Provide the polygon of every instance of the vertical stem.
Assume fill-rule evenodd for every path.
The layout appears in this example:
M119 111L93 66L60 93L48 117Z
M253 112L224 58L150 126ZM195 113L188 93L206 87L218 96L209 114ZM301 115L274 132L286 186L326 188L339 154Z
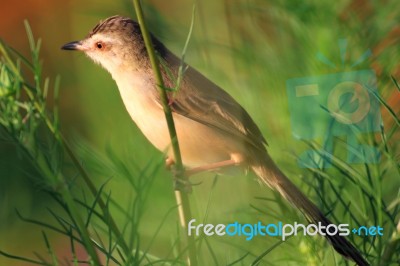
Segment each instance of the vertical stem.
M164 88L165 88L161 72L159 67L159 63L154 50L150 35L147 29L144 18L140 2L140 0L133 0L134 5L141 31L152 66L161 98L166 121L167 123L173 150L175 164L178 173L183 173L183 166L179 145L172 113L168 101L167 94ZM187 227L190 217L192 217L188 194L181 189L175 188L175 195L178 206L180 222L181 226L184 231L183 235L188 249L188 264L192 266L197 266L197 255L194 236L187 234ZM179 180L187 181L183 174L179 174L175 177Z

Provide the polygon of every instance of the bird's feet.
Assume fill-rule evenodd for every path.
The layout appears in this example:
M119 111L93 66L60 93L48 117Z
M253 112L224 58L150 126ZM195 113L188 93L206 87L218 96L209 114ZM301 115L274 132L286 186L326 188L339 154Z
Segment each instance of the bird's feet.
M170 170L173 176L174 182L174 189L176 190L183 191L187 193L191 193L192 191L192 185L188 179L190 175L187 175L187 172L183 167L178 169L175 164L174 160L169 157L167 157L165 161L165 163L167 170Z

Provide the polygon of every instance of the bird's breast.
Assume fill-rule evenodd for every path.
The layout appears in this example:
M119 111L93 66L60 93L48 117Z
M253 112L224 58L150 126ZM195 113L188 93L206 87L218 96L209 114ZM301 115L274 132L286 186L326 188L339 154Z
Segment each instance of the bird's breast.
M150 142L158 149L163 150L168 146L168 133L162 107L157 102L152 93L155 89L150 79L146 79L142 77L135 77L133 74L132 78L127 79L121 78L115 78L124 104L131 118Z

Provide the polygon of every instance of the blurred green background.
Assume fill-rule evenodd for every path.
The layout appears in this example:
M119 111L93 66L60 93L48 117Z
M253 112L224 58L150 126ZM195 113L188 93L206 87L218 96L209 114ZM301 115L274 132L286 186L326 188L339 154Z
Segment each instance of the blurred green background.
M377 73L379 93L398 117L400 109L400 95L390 77L400 80L399 48L400 30L400 6L397 1L342 0L334 2L310 0L304 1L264 1L260 0L234 1L197 1L194 30L186 56L186 61L227 91L244 106L259 126L268 142L271 156L289 177L326 212L333 211L342 223L352 222L344 210L352 209L361 224L373 225L375 221L369 207L351 209L361 200L356 184L348 183L343 173L334 168L327 171L332 184L345 187L343 191L343 202L353 204L349 207L328 204L336 201L337 195L329 190L321 196L313 186L315 173L298 167L295 156L307 148L307 144L292 137L286 87L286 79L340 72L340 67L333 70L316 59L316 55L319 51L337 65L341 65L338 39L347 38L349 45L346 62L354 62L369 48L373 55L355 69L372 69ZM146 174L157 168L154 181L148 193L139 229L141 243L143 248L152 243L148 251L160 258L174 257L169 252L177 234L177 220L172 183L169 172L162 167L163 156L150 145L131 121L123 105L115 84L108 73L88 60L83 54L60 51L61 45L70 41L81 39L102 19L117 14L135 17L131 1L61 1L41 0L17 1L3 0L0 11L0 38L29 58L29 52L23 20L28 20L36 37L42 39L43 74L50 77L61 76L60 101L61 131L74 145L83 165L99 186L108 180L105 191L117 202L127 208L134 194L128 180L117 170L109 166L110 157L119 158L131 167L131 173L142 173L147 165ZM46 250L41 233L42 228L22 222L15 213L16 208L26 217L52 221L47 209L56 206L42 190L40 179L11 143L0 142L0 249L9 253L32 257L36 251L46 257ZM202 174L194 178L194 182L200 182L190 197L196 219L216 224L237 221L244 223L271 222L281 221L291 223L306 220L267 188L260 186L252 175L220 176L214 186L215 175ZM151 31L177 54L181 53L189 30L193 5L192 1L154 1L142 1ZM344 264L323 239L296 237L277 247L263 259L262 265L331 265ZM249 242L240 237L233 239L211 237L211 247L204 245L201 250L202 265L227 264L244 257L238 264L247 265L279 240L259 237ZM393 132L388 142L390 152L384 153L380 164L370 166L380 182L376 188L386 206L398 201L400 184L399 166L399 131L394 119L384 107L381 108L384 130ZM69 257L69 238L49 233L59 258ZM382 215L386 232L395 232L393 221ZM28 265L1 256L0 265ZM363 251L370 249L373 263L378 263L379 251L365 247ZM345 148L338 146L335 156L345 160ZM360 237L353 240L359 245L370 243L372 239ZM382 142L380 133L370 136L379 146ZM365 173L365 164L351 166L361 173ZM381 238L383 248L390 239L391 233ZM161 223L162 228L153 243L152 239ZM122 226L124 217L116 213L117 220ZM393 213L394 221L398 221L400 215ZM78 196L81 190L77 186L75 190Z

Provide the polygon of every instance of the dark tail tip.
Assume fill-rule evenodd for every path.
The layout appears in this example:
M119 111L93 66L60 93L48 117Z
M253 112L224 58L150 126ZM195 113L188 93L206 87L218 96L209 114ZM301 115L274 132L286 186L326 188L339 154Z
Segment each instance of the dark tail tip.
M267 155L264 159L265 161L252 167L253 170L266 184L280 192L282 196L295 206L305 215L309 222L317 225L320 223L326 228L333 223L326 218L320 210L296 187L279 169ZM360 253L345 237L338 234L339 233L331 235L324 232L325 236L336 251L344 257L355 262L358 266L366 266L370 265L363 257Z
M364 258L360 253L345 237L338 234L331 235L326 232L324 232L327 239L336 251L343 256L348 259L354 261L357 265L362 266L368 266L370 265ZM327 218L318 210L317 214L313 211L311 211L311 217L309 217L313 223L320 223L326 228L333 223Z

